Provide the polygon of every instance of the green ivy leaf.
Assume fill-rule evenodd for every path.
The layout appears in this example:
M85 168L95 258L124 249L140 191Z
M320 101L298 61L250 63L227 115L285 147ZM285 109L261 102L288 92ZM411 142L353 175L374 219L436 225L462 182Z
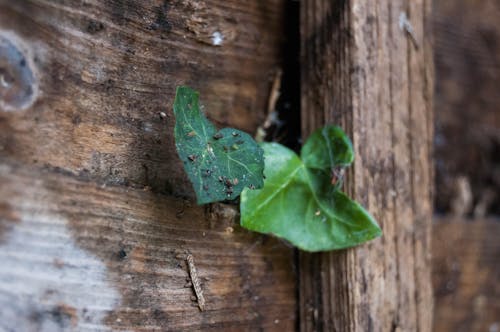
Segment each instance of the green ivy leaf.
M354 156L351 142L342 130L335 126L328 126L314 132L302 148L301 153L302 160L291 150L277 143L263 143L266 177L263 189L252 191L246 190L242 192L240 204L242 226L250 230L262 233L269 233L285 239L304 251L324 251L345 248L357 245L381 235L381 230L371 215L360 205L346 196L338 188L341 179L335 179L332 185L332 171L341 170L352 163Z
M235 199L245 187L256 188L263 188L263 171L264 167L263 150L253 139L250 135L236 129L226 128L217 131L215 127L200 111L198 102L199 93L188 87L181 86L177 88L174 104L174 112L176 119L174 133L177 151L196 193L198 205L218 201Z

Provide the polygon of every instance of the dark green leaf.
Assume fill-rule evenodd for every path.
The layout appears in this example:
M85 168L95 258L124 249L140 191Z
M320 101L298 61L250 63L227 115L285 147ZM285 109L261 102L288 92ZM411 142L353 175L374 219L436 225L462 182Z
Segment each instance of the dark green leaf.
M197 92L188 87L181 86L177 88L174 104L174 110L176 121L174 132L178 154L184 164L185 169L196 193L198 205L218 201L235 199L245 187L262 188L263 184L263 170L264 166L263 151L249 135L236 129L226 128L218 131L200 111L198 102L199 96Z
M334 126L326 126L315 131L308 139L301 150L301 157L304 164L309 168L325 170L340 166L347 167L354 161L354 154L351 142L340 127Z
M285 239L305 251L323 251L351 247L379 236L382 232L374 219L364 208L337 189L338 185L332 185L332 170L347 166L354 160L351 142L339 127L329 126L314 132L301 150L302 161L293 151L277 143L263 143L266 168L265 169L266 180L263 189L254 191L246 190L242 192L240 205L242 226L253 231L272 234Z

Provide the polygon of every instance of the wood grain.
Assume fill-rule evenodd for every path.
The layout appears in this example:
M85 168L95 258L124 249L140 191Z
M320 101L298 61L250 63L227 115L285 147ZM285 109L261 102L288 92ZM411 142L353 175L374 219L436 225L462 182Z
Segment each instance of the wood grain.
M0 159L0 223L2 230L0 237L0 330L55 331L72 328L79 330L197 330L293 330L295 325L295 277L292 251L282 243L241 229L227 207L209 212L184 200L155 194L146 190L104 186L80 180L53 170L43 171ZM194 293L192 287L185 287L189 274L185 258L175 257L188 250L196 261L197 275L202 284L205 301L204 311L200 312L195 301L190 300Z
M173 0L121 1L38 0L16 1L0 0L0 258L0 329L32 331L93 330L292 330L296 323L296 289L293 250L276 241L244 231L235 224L235 208L214 205L206 211L193 203L193 192L175 150L173 135L174 120L171 107L176 85L187 84L200 91L206 114L220 126L232 126L252 133L264 119L272 75L281 61L284 1L213 1ZM206 304L202 313L190 299L192 288L184 288L188 271L185 262L175 258L178 250L189 250L194 257ZM220 39L214 43L214 32Z
M313 130L325 124L338 123L352 136L356 155L355 164L347 175L346 191L365 206L382 225L384 236L360 247L340 252L313 255L301 254L300 293L301 331L430 331L432 320L432 294L430 282L430 239L432 179L431 161L433 77L431 39L428 28L430 1L389 1L375 2L310 0L302 2L301 30L302 46L302 130L305 138ZM402 13L406 14L413 28L418 48L400 27L399 20Z
M500 223L498 219L481 219L469 220L453 218L444 218L437 221L433 227L433 280L436 308L434 320L434 331L472 332L477 331L496 331L500 326L500 266L498 262L500 255Z
M151 187L157 192L178 195L193 196L191 187L175 154L173 135L174 118L171 109L176 86L184 83L200 91L206 114L220 126L232 126L253 133L264 117L273 73L280 62L284 11L284 1L172 1L52 1L40 0L16 1L0 0L0 34L17 45L19 39L26 50L26 59L36 77L32 87L38 90L33 106L25 111L0 112L0 150L2 154L30 164L51 165L104 183ZM224 38L220 46L212 45L210 37L215 32L219 32ZM166 117L160 118L160 112L164 112Z

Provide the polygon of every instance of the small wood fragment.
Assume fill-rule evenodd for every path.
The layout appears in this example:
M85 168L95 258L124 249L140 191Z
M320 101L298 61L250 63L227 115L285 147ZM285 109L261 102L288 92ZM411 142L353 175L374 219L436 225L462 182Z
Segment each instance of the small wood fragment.
M402 12L399 17L399 25L401 29L405 31L410 38L414 46L418 51L419 48L419 44L414 31L413 27L407 17L406 13Z
M262 125L258 127L257 132L255 136L256 142L263 142L267 134L267 130L276 122L277 114L275 110L277 101L278 101L280 94L281 86L282 70L279 68L276 72L271 89L268 101L267 114L265 121Z
M198 304L200 311L204 311L205 301L199 278L197 272L192 254L188 254L186 258L187 263L191 280Z

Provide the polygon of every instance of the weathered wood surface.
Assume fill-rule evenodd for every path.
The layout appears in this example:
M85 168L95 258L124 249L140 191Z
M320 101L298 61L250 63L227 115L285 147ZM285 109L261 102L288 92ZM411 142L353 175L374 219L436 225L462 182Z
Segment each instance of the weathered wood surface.
M295 325L295 279L293 273L293 260L289 248L278 241L247 232L239 227L230 209L210 211L194 206L182 199L156 195L150 191L123 187L107 187L49 170L30 168L1 159L0 173L0 214L1 218L0 249L0 329L10 331L55 331L64 329L173 330L253 330L261 328L272 330L292 330ZM193 255L205 300L205 309L202 313L190 298L194 294L192 287L185 287L188 270L186 264L186 250Z
M27 163L48 164L107 183L151 187L156 191L172 194L191 195L191 190L178 159L174 157L172 103L176 85L187 84L199 90L208 116L220 125L230 125L253 133L264 118L272 76L280 60L281 30L283 26L283 0L249 2L245 1L64 1L18 1L0 0L0 37L5 38L27 49L26 63L37 76L31 86L36 92L34 104L28 111L3 113L0 123L0 143L2 154ZM223 38L221 46L212 45L211 35L218 31ZM8 68L14 75L19 68ZM162 119L159 112L164 112L167 116Z
M271 77L280 59L281 31L283 24L283 1L49 1L41 0L19 1L0 0L0 290L0 329L33 331L82 330L292 330L296 320L296 289L293 265L294 251L275 241L247 233L232 223L231 209L223 209L208 218L204 209L191 204L193 193L175 152L173 137L172 99L177 84L188 84L200 90L209 117L221 125L229 125L252 132L264 117ZM189 250L193 255L205 296L205 311L201 312L190 299L193 289L184 287L188 272L184 260L176 258L176 250Z
M435 298L434 331L451 332L499 331L500 327L500 219L487 219L471 220L447 218L436 222L433 227L433 282Z
M432 322L432 297L430 269L430 244L432 171L431 166L433 70L432 66L431 37L428 25L431 1L341 1L307 0L301 2L302 74L302 129L305 138L313 130L327 123L338 123L352 136L356 155L355 164L347 175L346 190L372 213L382 226L384 234L381 238L360 247L344 251L313 255L301 254L300 270L300 325L302 331L430 331ZM411 24L415 41L400 26L401 14L405 14Z

